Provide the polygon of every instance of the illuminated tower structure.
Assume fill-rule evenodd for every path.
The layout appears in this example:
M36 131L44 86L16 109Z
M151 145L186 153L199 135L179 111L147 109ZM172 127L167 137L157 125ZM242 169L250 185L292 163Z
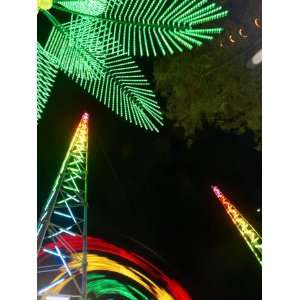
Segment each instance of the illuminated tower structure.
M37 252L38 258L43 251L50 255L51 259L38 266L38 275L43 272L43 280L38 276L38 299L55 299L51 289L58 285L64 280L69 279L73 284L70 292L63 298L64 295L60 295L61 299L78 299L87 300L87 214L87 177L88 171L87 167L88 153L88 123L89 115L84 113L77 128L70 145L56 180L44 207L38 222L37 241ZM70 270L68 264L70 257L73 252L72 247L64 237L65 236L80 237L82 244L82 256L79 258L81 267L75 270ZM65 277L53 281L52 275L55 271L65 269ZM68 254L64 252L59 245L63 244L64 248L68 249ZM47 249L47 245L51 242L55 246L51 249ZM44 281L47 277L47 282Z
M243 216L231 202L223 194L217 186L211 186L213 192L223 206L233 222L239 231L249 247L257 259L260 264L262 264L262 238L246 219Z

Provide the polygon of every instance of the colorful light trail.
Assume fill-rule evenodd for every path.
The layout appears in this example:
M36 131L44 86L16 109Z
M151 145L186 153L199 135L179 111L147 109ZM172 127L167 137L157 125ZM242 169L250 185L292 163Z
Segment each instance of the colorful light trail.
M137 299L148 300L154 299L161 300L191 300L189 294L182 288L178 282L164 274L162 271L147 260L134 252L120 247L101 239L89 237L87 242L88 244L88 252L87 259L88 265L87 269L88 273L88 293L98 297L118 295L130 300L139 300ZM81 242L80 237L65 235L64 240L75 250L80 252L71 254L71 259L68 264L69 269L73 272L75 270L80 270L81 250ZM65 268L61 268L53 276L52 282L59 282L59 284L53 286L49 292L54 295L63 294L71 281L71 278L67 276ZM39 260L42 265L44 261L49 259L48 253L40 253ZM68 250L64 246L64 242L58 245L65 254ZM50 250L55 248L55 244L51 243L46 246Z
M211 186L212 190L225 209L227 213L230 217L232 221L236 226L239 231L249 247L257 259L260 264L262 264L262 238L257 232L235 207L223 194L217 186Z

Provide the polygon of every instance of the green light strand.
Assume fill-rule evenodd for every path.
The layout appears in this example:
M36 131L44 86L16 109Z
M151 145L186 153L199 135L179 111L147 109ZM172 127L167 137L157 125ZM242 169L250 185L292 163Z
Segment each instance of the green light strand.
M51 92L52 87L55 81L58 70L57 63L54 57L48 52L37 42L37 120L41 119L42 114L47 102Z

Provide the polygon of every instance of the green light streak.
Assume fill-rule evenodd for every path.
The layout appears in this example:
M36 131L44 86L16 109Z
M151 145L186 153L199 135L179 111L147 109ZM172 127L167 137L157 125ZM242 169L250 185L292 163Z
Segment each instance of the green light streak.
M97 297L108 296L118 295L118 297L124 297L130 300L149 300L152 299L148 297L141 292L130 284L126 284L119 281L115 279L110 278L105 275L96 274L90 273L88 276L88 293L94 293Z

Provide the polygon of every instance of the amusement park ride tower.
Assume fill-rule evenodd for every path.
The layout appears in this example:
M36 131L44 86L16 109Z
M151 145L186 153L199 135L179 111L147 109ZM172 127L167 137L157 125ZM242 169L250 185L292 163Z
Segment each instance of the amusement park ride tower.
M247 244L250 249L255 256L260 265L262 264L262 238L260 235L243 216L231 202L224 195L217 186L211 186L213 192L217 198L223 206L227 213Z
M38 265L38 299L43 299L48 300L53 299L76 299L87 300L87 177L88 171L87 167L88 153L88 125L89 115L84 113L74 135L56 180L40 216L38 223L37 240L37 255L39 259L44 251L52 257L51 263L48 261ZM81 268L71 271L68 266L68 261L72 253L72 248L64 238L65 235L76 236L82 238L82 245ZM55 288L62 281L67 279L74 284L70 294L64 295L57 295ZM67 278L53 279L52 273L62 268L65 268ZM62 244L69 250L68 254L62 252L58 244ZM39 277L43 272L43 278L50 278L45 283L45 279L41 281Z

